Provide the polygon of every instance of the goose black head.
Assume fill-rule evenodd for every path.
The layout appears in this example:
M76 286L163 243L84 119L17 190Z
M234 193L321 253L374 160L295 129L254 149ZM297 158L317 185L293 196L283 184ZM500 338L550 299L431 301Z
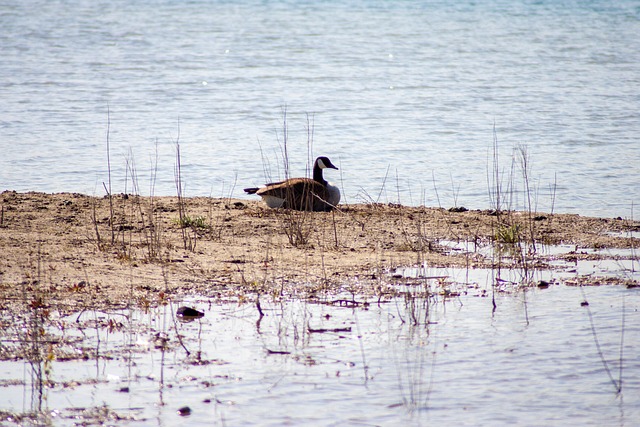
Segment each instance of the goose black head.
M334 169L338 170L338 168L334 165L332 163L328 157L323 156L316 158L316 166L321 169L331 168Z

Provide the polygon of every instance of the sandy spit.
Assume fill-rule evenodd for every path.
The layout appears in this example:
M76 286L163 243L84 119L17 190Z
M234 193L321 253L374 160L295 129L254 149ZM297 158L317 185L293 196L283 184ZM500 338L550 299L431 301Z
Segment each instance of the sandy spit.
M640 231L640 222L621 218L593 218L574 215L533 212L506 212L499 216L493 211L470 210L461 212L442 208L373 204L342 205L332 213L313 213L270 210L258 201L206 198L187 198L180 203L176 197L149 197L118 195L111 198L65 193L55 194L6 192L0 193L0 308L6 308L17 301L29 301L33 304L55 303L72 311L84 307L107 307L131 303L152 305L172 296L191 295L237 298L249 293L277 293L288 296L305 295L323 290L375 293L392 281L394 268L425 263L430 266L487 267L496 264L497 258L479 254L474 248L491 245L500 230L517 230L521 242L530 242L532 235L537 245L574 245L576 249L555 257L569 260L595 256L580 248L638 248L640 239L630 237L630 231ZM530 255L531 264L544 269L552 259L539 252ZM464 242L465 250L450 250L446 242Z

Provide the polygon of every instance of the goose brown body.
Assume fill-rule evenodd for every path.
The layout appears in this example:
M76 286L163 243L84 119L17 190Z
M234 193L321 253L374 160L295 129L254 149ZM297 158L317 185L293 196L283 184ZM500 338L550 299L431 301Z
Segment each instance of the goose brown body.
M326 181L323 177L322 170L326 168L338 169L331 162L327 157L320 157L314 162L313 178L292 178L282 181L267 184L261 187L249 188L243 190L249 194L255 194L261 196L267 205L272 208L285 208L297 210L312 211L330 211L339 203L340 197L340 193L339 189Z

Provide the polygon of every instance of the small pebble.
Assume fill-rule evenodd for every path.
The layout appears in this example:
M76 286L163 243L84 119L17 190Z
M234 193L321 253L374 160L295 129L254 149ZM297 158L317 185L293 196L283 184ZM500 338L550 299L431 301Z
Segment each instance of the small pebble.
M194 309L190 307L183 306L177 309L177 315L182 317L199 318L204 316L204 313Z
M185 406L178 409L177 414L181 416L187 416L191 415L191 409L187 406Z

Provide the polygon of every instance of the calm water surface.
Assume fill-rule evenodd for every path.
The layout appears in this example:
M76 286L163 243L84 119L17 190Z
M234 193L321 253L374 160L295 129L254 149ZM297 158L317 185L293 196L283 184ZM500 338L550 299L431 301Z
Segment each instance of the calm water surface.
M346 202L375 201L480 208L491 207L487 176L493 169L491 144L497 136L501 180L513 188L512 208L524 208L524 182L514 147L526 147L529 164L529 183L534 209L630 217L640 189L640 51L636 43L640 28L640 4L636 1L397 2L207 1L73 1L5 1L0 9L0 89L0 190L72 191L102 195L107 177L106 141L108 129L114 192L132 191L131 172L135 172L137 192L174 195L175 141L181 142L182 170L187 195L242 196L242 188L282 176L283 111L286 107L291 174L304 175L308 159L307 116L313 125L312 155L328 154L342 169L329 177L342 185Z
M87 312L57 319L51 333L70 341L77 336L76 347L101 356L98 361L53 361L48 378L56 382L56 387L45 389L42 409L55 415L55 425L74 425L83 408L106 405L121 416L134 416L138 421L130 425L456 425L485 426L504 425L538 425L631 426L640 422L640 365L636 347L640 338L639 291L620 287L577 288L554 286L548 289L498 295L494 314L490 297L480 297L479 289L471 288L458 298L423 300L394 300L364 309L305 302L276 303L263 298L264 318L260 321L254 304L223 303L201 298L189 302L206 316L191 323L172 323L173 305L143 313L137 310L106 313ZM0 377L11 384L0 388L0 410L28 410L34 402L31 392L31 366L22 362L0 363ZM622 372L623 392L617 395L596 348L594 333L615 382ZM168 349L164 352L156 347L158 335L168 337ZM189 405L192 414L184 419L177 414L177 409ZM122 329L109 330L107 320L123 323ZM308 328L340 331L310 333ZM178 343L177 334L182 335L184 348ZM417 288L406 288L410 295Z

